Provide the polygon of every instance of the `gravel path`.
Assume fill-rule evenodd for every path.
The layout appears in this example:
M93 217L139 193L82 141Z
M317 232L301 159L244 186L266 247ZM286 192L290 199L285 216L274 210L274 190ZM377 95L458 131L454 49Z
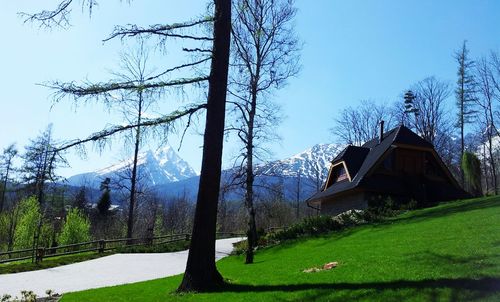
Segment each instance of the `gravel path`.
M10 274L0 275L0 299L3 294L8 294L12 296L20 296L21 290L30 290L39 296L45 296L46 289L50 289L60 294L70 292L137 282L155 279L183 273L187 262L188 250L172 253L130 254L116 254L92 260L43 270ZM228 255L233 249L232 243L242 240L242 238L216 240L216 261Z

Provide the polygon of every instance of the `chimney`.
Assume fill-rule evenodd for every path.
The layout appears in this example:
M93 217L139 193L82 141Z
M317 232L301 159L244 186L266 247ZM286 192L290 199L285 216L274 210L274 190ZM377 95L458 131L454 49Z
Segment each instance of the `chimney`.
M381 143L384 137L383 138L384 130L384 122L382 119L380 122L380 128L379 139L379 143Z

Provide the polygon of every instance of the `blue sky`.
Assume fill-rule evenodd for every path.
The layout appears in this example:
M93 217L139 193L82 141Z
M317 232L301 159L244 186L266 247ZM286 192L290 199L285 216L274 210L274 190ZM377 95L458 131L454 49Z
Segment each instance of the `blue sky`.
M274 158L284 158L308 148L315 144L334 141L329 129L340 110L363 99L393 103L413 83L433 75L454 85L457 67L452 55L466 38L472 57L487 55L490 50L500 50L500 1L412 1L384 0L373 1L297 0L298 11L295 28L304 45L301 59L302 69L299 75L289 81L289 85L275 94L274 98L283 108L286 118L277 130L283 141L270 145ZM141 25L180 22L203 14L206 1L173 1L159 0L137 1L101 1L91 18L76 7L72 14L72 27L67 30L40 30L34 25L24 24L16 13L22 11L37 11L58 1L7 1L0 12L0 27L2 31L2 43L0 49L0 81L3 130L0 134L0 148L16 141L20 148L45 128L48 123L54 123L54 135L61 140L84 137L108 124L120 123L120 116L111 114L100 106L74 107L70 101L57 104L51 109L53 91L35 84L55 80L107 80L110 70L117 68L119 51L125 46L119 41L101 42L111 31L114 25L133 23ZM128 155L118 140L102 153L90 152L86 161L71 153L67 155L72 167L60 172L66 176L103 167ZM201 155L201 143L200 128L190 130L180 153L195 169L199 170ZM168 56L154 59L152 63L160 70L167 64L173 64L179 59L173 50ZM230 159L239 147L230 141L225 147L225 166L231 165ZM174 135L169 139L174 148L178 146L178 137ZM453 113L453 98L449 99L449 111ZM174 95L167 95L163 101L168 102ZM149 147L155 148L152 141ZM159 111L166 109L160 106Z

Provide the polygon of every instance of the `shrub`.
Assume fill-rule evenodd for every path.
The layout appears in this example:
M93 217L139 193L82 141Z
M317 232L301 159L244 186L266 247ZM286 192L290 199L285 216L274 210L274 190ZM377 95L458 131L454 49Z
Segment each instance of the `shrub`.
M135 246L123 246L116 249L116 253L164 253L182 251L188 249L190 245L190 241L182 240L184 241L178 241L169 243L157 244L150 246L145 245L143 246L139 245Z
M269 235L269 239L279 241L298 238L299 237L307 235L315 235L325 233L332 231L339 230L343 228L343 224L338 220L336 220L329 216L318 216L304 219L302 222L295 224L288 228L282 231Z
M465 181L469 192L475 196L482 196L481 183L481 165L480 161L476 155L470 152L464 152L461 161L461 167L463 171Z
M66 220L59 235L58 239L59 245L65 245L83 242L90 240L90 223L87 217L79 209L75 208L69 211L66 217Z

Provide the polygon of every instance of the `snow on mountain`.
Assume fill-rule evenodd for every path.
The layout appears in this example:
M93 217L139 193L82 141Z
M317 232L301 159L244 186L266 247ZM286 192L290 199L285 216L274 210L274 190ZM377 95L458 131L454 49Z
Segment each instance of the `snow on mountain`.
M297 177L300 173L300 177L304 177L312 179L323 178L327 175L331 160L345 147L344 145L334 144L318 144L300 153L285 159L271 162L257 167L257 174L264 175L276 175L290 177Z
M149 186L155 186L183 180L197 175L190 165L179 156L172 147L167 146L154 151L149 150L138 155L138 179ZM133 163L133 158L131 158L98 171L80 174L68 178L68 183L75 186L86 185L92 187L98 187L101 181L108 177L114 180L125 177L130 177Z
M278 160L263 164L256 167L255 192L259 192L261 197L268 192L265 187L273 183L280 182L283 187L283 192L286 198L295 199L296 195L297 178L299 174L302 180L301 184L300 193L301 198L305 198L315 193L318 188L325 180L327 176L331 160L346 146L334 144L318 144L298 154L282 160ZM170 183L156 187L157 191L164 195L176 196L187 194L193 200L195 200L199 181L199 177L193 177L174 183ZM226 193L226 198L235 200L243 197L243 193L241 188L232 188L234 189ZM222 178L231 179L236 170L232 168L223 171ZM305 181L307 177L309 181Z

